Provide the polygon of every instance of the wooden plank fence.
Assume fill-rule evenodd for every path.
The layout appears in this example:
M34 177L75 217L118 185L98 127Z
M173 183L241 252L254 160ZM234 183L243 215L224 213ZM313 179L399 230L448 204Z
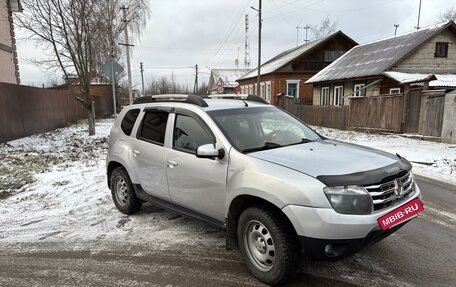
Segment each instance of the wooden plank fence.
M348 117L348 107L320 106L307 105L303 104L295 103L295 99L288 99L287 97L285 104L285 109L308 124L312 125L321 126L339 129L347 129Z
M342 107L326 106L313 106L296 103L294 99L286 98L283 106L288 111L309 124L340 129L355 129L385 131L397 133L418 133L425 136L441 137L445 99L445 91L425 91L416 89L412 89L404 96L403 94L393 95L382 95L369 97L349 98L350 105Z
M85 116L79 103L72 97L68 91L46 89L2 83L0 83L0 142L4 142L16 139L33 134L44 132L59 128L75 122Z
M350 101L349 117L348 126L354 129L371 129L394 132L402 132L403 104L403 95L379 95L381 96L363 97L353 97L349 99Z
M439 91L437 92L431 92L423 93L421 104L421 111L419 120L418 133L423 135L436 137L440 137L442 132L443 117L445 101L445 91Z

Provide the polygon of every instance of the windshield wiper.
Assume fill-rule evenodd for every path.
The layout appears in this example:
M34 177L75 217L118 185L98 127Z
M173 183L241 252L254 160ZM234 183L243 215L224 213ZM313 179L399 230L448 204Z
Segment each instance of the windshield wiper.
M313 141L306 138L302 138L300 142L293 143L285 145L286 146L296 145L304 143L314 142Z
M281 145L276 143L270 142L265 142L263 146L257 147L249 148L242 150L243 153L250 152L259 151L276 148L281 147L283 146Z

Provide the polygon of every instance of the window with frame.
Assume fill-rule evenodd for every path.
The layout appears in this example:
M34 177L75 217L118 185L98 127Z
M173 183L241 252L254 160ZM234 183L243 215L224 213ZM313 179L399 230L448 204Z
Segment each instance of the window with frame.
M343 86L335 86L334 89L334 98L333 105L336 106L342 106L343 102Z
M322 87L321 90L320 101L321 99L320 104L322 106L328 106L329 104L329 87Z
M435 57L447 58L448 54L448 42L436 42L435 49Z
M121 128L125 135L131 135L134 125L140 112L140 109L132 109L127 112L122 120L121 124Z
M299 97L299 80L287 80L287 96L289 96L295 98L295 99Z
M399 88L390 88L390 94L400 94L401 93L401 89Z
M210 143L215 144L215 140L209 131L204 127L195 118L185 115L177 114L176 116L173 137L173 147L178 150L194 153L199 146Z
M265 83L263 82L264 83L260 83L260 94L263 99L267 98L266 97Z
M354 92L353 96L356 97L361 97L365 96L365 88L364 90L365 84L355 84L354 87Z
M143 120L142 125L140 129L139 138L147 141L161 145L164 145L164 142L167 122L169 113L164 111L146 111Z
M265 98L268 103L272 102L271 101L271 82L266 82L266 98Z

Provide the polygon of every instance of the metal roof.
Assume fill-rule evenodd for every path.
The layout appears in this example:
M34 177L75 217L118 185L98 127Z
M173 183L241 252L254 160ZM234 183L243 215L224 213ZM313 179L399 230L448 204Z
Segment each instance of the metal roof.
M451 26L454 29L456 29L456 24L452 21L447 22L424 28L404 34L360 45L356 46L335 61L327 67L309 79L306 83L310 83L334 80L340 80L344 79L379 75L408 55L423 43L430 38L441 31Z
M301 56L310 51L314 48L325 42L330 39L340 34L342 35L351 41L356 45L357 43L342 32L338 31L325 37L312 41L291 49L285 51L279 54L261 65L260 74L263 75L271 73L283 67L289 63L293 60ZM256 77L258 74L258 70L259 69L255 68L237 80L241 80Z

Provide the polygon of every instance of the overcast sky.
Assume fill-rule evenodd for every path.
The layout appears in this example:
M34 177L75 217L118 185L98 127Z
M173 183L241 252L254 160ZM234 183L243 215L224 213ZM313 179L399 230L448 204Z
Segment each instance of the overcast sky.
M249 14L249 30L251 69L257 66L258 28L258 15L250 6L258 8L259 0L150 0L151 15L143 34L133 49L132 70L134 88L140 88L140 78L139 63L143 61L145 69L144 76L146 85L149 80L164 75L171 77L172 73L175 80L193 87L194 69L188 68L198 64L201 72L200 77L207 82L210 68L236 68L235 63L239 50L239 68L244 68L245 14ZM324 18L328 16L337 23L337 28L359 43L364 43L394 35L394 24L399 24L398 34L413 30L417 23L419 0L263 0L262 55L262 63L283 51L296 46L298 30L299 45L305 40L305 29L296 29L296 26L317 25ZM38 85L49 83L49 79L62 76L42 73L38 67L27 63L26 59L40 56L41 52L29 43L18 41L18 53L22 85ZM441 11L452 7L456 8L455 0L422 0L420 27L437 24ZM17 31L17 38L21 38L21 31ZM308 38L313 40L309 29Z

